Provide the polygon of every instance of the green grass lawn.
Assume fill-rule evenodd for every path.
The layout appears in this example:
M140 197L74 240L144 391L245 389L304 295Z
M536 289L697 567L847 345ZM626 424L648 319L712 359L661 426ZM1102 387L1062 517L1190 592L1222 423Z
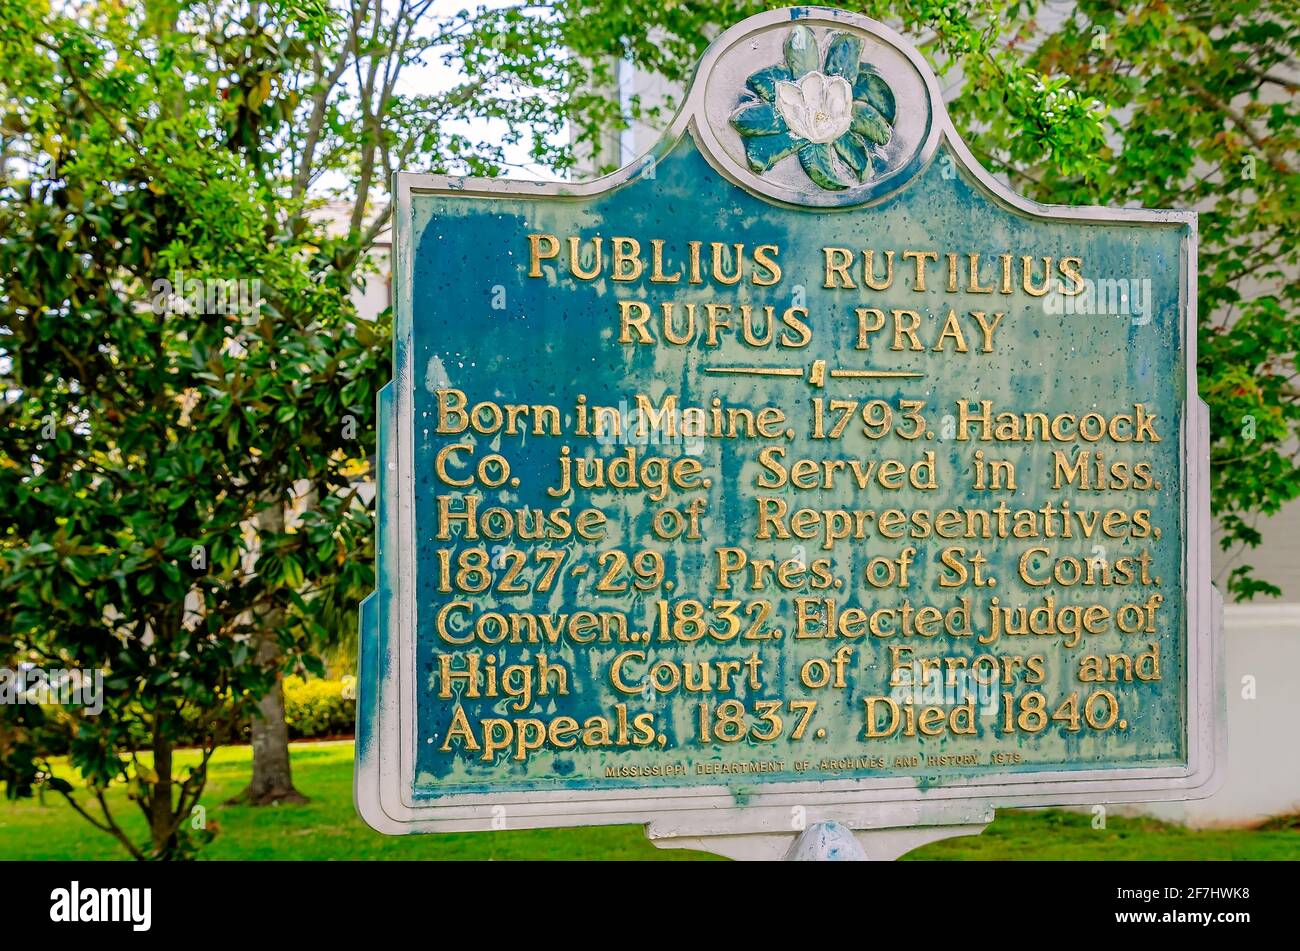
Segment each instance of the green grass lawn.
M390 837L371 832L356 815L352 805L352 742L294 744L293 753L295 783L311 800L310 804L259 808L223 805L247 783L250 755L249 747L223 748L214 757L205 801L209 820L217 823L220 833L205 854L212 859L570 859L685 860L711 857L699 853L655 849L637 826ZM1267 831L1230 830L1194 832L1150 820L1111 818L1105 830L1092 830L1089 814L1004 811L982 835L942 841L911 853L908 859L1300 859L1300 829L1280 823ZM56 795L44 801L0 802L0 859L116 859L126 857L120 846L79 817ZM110 795L110 804L135 834L144 831L138 809L119 792ZM177 755L180 765L195 759L187 750Z

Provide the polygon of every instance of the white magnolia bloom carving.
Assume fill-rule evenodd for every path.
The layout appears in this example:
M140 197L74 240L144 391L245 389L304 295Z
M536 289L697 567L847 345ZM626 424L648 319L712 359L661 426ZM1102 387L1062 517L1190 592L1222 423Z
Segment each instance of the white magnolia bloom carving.
M852 87L845 78L838 76L827 76L818 71L810 71L796 82L780 81L776 84L776 106L792 135L817 143L832 142L849 130L852 119Z

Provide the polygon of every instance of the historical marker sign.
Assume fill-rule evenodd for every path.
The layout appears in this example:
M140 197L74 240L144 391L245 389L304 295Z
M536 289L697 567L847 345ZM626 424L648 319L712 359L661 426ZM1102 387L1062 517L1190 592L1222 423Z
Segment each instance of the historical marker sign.
M875 22L835 10L801 8L759 15L725 32L705 54L679 118L651 157L585 186L398 175L394 381L381 397L380 588L364 610L357 803L366 820L384 832L434 831L642 821L666 834L779 833L828 816L861 828L971 819L990 805L1189 798L1207 792L1215 774L1217 679L1209 548L1206 415L1195 393L1195 215L1184 212L1042 207L1012 195L974 162L951 127L929 68L900 37Z

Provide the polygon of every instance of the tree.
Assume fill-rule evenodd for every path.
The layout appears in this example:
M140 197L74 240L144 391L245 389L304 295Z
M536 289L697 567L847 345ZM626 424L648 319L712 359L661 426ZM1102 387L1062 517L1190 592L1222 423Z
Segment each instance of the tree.
M16 705L0 709L0 752L8 795L52 789L137 857L186 857L202 839L186 822L203 791L210 752L256 707L259 759L247 797L262 802L292 794L277 681L287 666L312 663L330 617L371 586L370 519L353 486L373 449L373 391L387 377L388 327L358 320L348 295L367 266L366 251L387 223L387 179L398 167L492 175L504 168L506 145L526 145L532 161L558 168L569 165L568 121L595 128L618 110L594 90L605 73L575 58L553 59L568 29L584 30L580 9L538 13L526 5L432 17L430 0L365 1L334 7L319 0L196 3L182 0L48 4L0 0L0 324L0 374L7 397L0 407L0 651L10 668L26 662L105 671L107 690L101 715ZM414 62L434 55L460 64L460 78L439 91L404 91L399 79ZM113 782L126 782L149 822L149 841L134 841L103 795ZM261 303L236 314L214 313L210 291L232 280L259 283ZM177 776L170 754L182 740L203 747L202 766ZM342 194L350 205L341 230L321 221L314 210ZM53 776L47 756L66 747L84 783ZM456 129L466 118L504 123L506 132L473 137ZM285 505L311 499L295 526L283 520ZM173 282L175 295L156 293L158 280Z
M1198 388L1210 407L1212 504L1223 548L1239 554L1261 543L1258 521L1300 495L1300 279L1300 172L1296 158L1300 134L1300 9L1292 0L1153 0L1135 5L1106 0L1079 0L1063 19L1044 17L1038 0L1003 0L958 6L943 0L862 0L837 4L894 25L914 37L937 70L962 79L961 92L948 106L967 144L987 168L1006 177L1015 190L1044 203L1191 208L1200 211ZM681 85L715 29L777 4L685 2L659 5L587 4L589 29L578 34L575 47L587 56L625 56ZM1248 564L1237 564L1218 580L1237 599L1282 593Z
M44 784L137 857L186 857L209 835L192 821L212 751L274 686L281 669L256 649L265 616L284 618L272 633L280 653L312 661L313 600L326 587L361 594L373 584L370 567L349 557L366 545L373 526L352 485L353 470L368 453L375 387L387 376L384 326L361 321L349 301L351 275L338 261L352 252L347 240L331 240L302 219L276 218L262 158L246 149L246 129L283 106L250 110L245 87L208 92L191 86L211 51L175 45L160 50L156 22L110 4L81 24L40 9L4 7L0 24L0 83L7 93L0 209L0 340L6 396L0 416L0 643L7 668L24 664L105 671L103 712L6 705L0 745L7 794L21 796ZM247 527L290 501L289 489L309 484L319 500L290 530L264 518L256 535ZM148 823L147 841L136 840L104 796L113 782L124 782ZM201 765L183 772L173 768L172 751L182 740L201 746ZM47 753L66 747L81 781L53 776Z
M1300 495L1297 437L1300 430L1300 200L1300 7L1286 0L1180 0L1131 6L1087 0L1026 59L1029 66L1069 76L1077 92L1106 108L1106 143L1091 164L1075 170L1035 161L1005 138L1016 130L994 123L999 99L996 88L973 88L958 104L974 123L987 123L989 132L979 138L990 166L1007 171L1018 188L1041 201L1194 208L1200 211L1198 367L1201 393L1211 407L1211 499L1225 549L1240 553L1259 544L1258 520ZM1281 590L1244 563L1232 566L1220 580L1232 596L1279 595Z

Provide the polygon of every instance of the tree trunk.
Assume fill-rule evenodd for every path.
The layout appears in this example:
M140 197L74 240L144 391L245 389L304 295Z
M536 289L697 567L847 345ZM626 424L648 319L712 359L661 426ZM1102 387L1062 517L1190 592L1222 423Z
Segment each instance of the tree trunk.
M149 823L154 856L163 859L173 858L177 850L178 840L172 800L172 745L165 735L166 723L163 715L159 713L154 717L152 746L153 758L153 768L156 779L149 802Z
M257 702L258 713L251 722L251 740L253 756L253 770L250 785L230 802L257 805L267 805L282 802L304 803L310 800L293 787L282 679L279 669L281 657L276 633L284 621L284 611L277 606L265 611L260 626L257 660L260 665L277 669L272 689ZM258 516L259 529L266 534L279 534L283 528L283 506L274 503Z

